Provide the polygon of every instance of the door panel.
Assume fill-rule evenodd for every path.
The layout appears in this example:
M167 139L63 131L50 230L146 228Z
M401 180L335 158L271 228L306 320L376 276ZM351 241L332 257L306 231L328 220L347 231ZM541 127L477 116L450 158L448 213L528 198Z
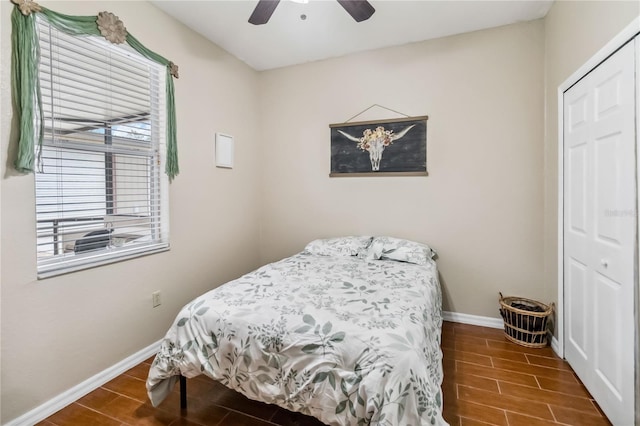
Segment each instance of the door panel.
M589 170L590 146L589 141L592 118L588 113L592 108L593 99L589 94L588 89L578 84L565 94L565 101L564 160L565 185L564 189L565 209L564 243L565 251L564 257L565 285L565 357L572 360L572 366L577 373L585 375L589 368L592 341L589 316L592 297L592 289L588 282L592 273L589 258L588 241L590 237L592 216L588 214L591 210L589 206L591 197L589 192L593 177Z
M583 143L569 148L569 156L568 161L570 164L570 174L568 183L570 187L569 198L567 206L570 210L569 219L569 226L571 231L581 237L586 237L586 184L587 174L586 164L587 156L587 143Z
M600 377L600 381L608 387L610 392L614 393L616 397L620 399L622 383L621 369L609 361L617 357L618 348L624 347L621 337L621 331L620 316L616 314L617 304L620 297L621 285L600 274L596 274L595 281L595 288L596 300L594 316L595 336L594 366L597 373Z
M596 121L600 120L607 115L614 112L620 108L623 103L621 99L621 86L622 72L614 72L601 81L594 87L595 109L595 117Z
M596 196L594 201L596 214L595 231L598 242L611 244L620 247L621 231L620 221L617 213L613 207L621 205L622 200L620 176L616 176L622 165L621 157L624 153L621 144L621 132L617 132L595 140L595 151L593 171L595 174Z
M566 312L568 318L567 337L572 349L575 350L575 357L585 361L586 363L588 348L586 347L587 341L586 330L585 326L587 322L586 316L587 300L586 284L587 270L586 266L571 258L569 265L567 277L565 285L565 289L569 303L567 307Z
M565 93L564 128L564 194L565 204L564 221L565 319L565 356L585 385L614 425L632 425L634 420L634 250L636 230L635 199L636 190L635 173L635 55L633 43L629 43L596 68Z

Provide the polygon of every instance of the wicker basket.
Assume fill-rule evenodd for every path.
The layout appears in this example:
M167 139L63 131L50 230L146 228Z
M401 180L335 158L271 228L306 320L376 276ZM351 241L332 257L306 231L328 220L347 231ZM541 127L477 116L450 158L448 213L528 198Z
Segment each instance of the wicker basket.
M505 337L509 340L520 345L532 348L541 348L547 346L548 342L547 337L547 321L553 310L553 306L549 306L533 300L517 297L503 297L502 293L499 293L500 313L504 321L504 327ZM521 310L518 306L525 308Z

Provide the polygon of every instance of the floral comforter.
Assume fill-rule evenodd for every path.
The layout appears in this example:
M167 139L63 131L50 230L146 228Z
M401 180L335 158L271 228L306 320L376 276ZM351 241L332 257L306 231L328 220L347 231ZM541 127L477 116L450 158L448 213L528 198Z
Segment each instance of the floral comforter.
M368 261L355 256L333 257L302 253L268 265L200 296L182 309L163 341L149 373L147 387L152 404L157 405L168 395L180 374L190 378L203 373L250 398L314 416L328 425L443 425L441 384L443 377L440 343L441 333L441 295L435 262L420 265L386 260Z

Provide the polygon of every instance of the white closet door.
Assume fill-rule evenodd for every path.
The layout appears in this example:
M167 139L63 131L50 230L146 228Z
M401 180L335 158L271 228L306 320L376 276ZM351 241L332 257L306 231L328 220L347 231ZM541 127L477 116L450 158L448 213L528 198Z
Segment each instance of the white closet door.
M635 170L635 43L630 42L591 72L565 93L564 128L564 186L565 208L564 217L565 357L614 425L634 425L634 249L636 230L635 198L636 194Z

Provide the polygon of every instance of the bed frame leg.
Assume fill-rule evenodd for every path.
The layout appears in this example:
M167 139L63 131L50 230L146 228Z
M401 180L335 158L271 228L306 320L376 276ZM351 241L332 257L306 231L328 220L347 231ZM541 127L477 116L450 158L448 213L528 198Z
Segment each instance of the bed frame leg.
M187 391L186 386L187 384L186 379L187 378L182 375L180 375L180 406L181 410L186 410L187 408Z

